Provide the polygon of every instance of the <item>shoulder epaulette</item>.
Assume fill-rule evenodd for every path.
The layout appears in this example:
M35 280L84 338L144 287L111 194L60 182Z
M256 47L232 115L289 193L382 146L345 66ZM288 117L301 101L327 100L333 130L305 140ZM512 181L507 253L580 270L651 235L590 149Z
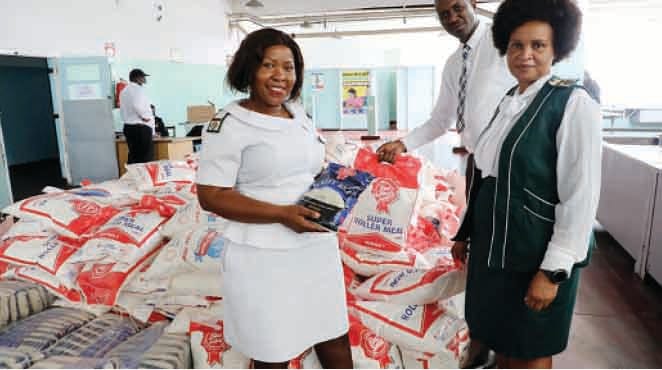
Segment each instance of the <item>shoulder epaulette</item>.
M210 121L207 127L207 132L212 133L219 133L221 130L224 120L230 115L229 113L222 110L220 110Z
M563 79L556 77L554 77L549 80L549 84L552 86L557 87L570 87L576 85L577 81L578 80L572 79Z

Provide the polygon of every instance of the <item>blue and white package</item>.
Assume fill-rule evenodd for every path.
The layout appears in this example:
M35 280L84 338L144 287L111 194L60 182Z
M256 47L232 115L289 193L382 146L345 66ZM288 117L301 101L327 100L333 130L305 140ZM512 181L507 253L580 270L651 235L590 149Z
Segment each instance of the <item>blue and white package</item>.
M0 346L19 349L23 351L31 352L33 351L38 352L46 350L60 339L79 328L95 317L91 314L77 309L55 307L36 314L8 326L0 332Z
M0 328L1 328L12 322L20 320L32 315L43 311L53 303L54 297L43 287L33 283L18 281L0 281Z
M165 328L170 323L166 322L160 322L154 324L129 338L123 342L106 354L106 358L114 360L116 363L121 364L120 368L138 368L142 357L161 337Z
M308 191L301 198L298 203L319 213L320 217L313 221L330 230L336 231L356 203L359 196L366 188L374 178L371 174L334 163L330 163L327 168L318 175Z
M101 358L118 345L141 330L143 326L132 319L128 317L124 317L111 313L107 313L93 320L84 326L57 341L48 351L47 356L55 356L92 357Z
M0 346L0 368L5 369L24 369L28 368L32 364L33 360L29 354L14 348Z

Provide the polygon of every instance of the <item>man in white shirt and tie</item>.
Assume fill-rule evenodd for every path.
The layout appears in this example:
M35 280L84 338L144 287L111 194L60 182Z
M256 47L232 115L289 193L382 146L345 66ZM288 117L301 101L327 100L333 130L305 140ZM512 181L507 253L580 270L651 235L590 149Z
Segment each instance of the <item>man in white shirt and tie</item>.
M461 154L471 154L479 135L489 122L500 101L509 89L516 85L516 81L509 72L504 58L500 56L493 43L490 23L479 20L475 10L475 0L436 0L435 5L438 16L443 28L451 35L458 39L461 43L458 48L447 60L442 73L442 81L438 99L429 119L402 139L384 144L377 150L381 160L393 162L396 155L406 151L411 151L445 134L454 125L461 137L462 147L455 151ZM471 157L466 165L471 167Z
M381 160L393 163L396 156L409 150L413 150L442 136L454 125L461 137L462 147L453 149L457 153L467 156L467 188L473 171L473 161L472 154L479 135L488 124L500 102L510 88L516 85L516 81L509 71L505 60L494 46L490 23L479 20L475 10L476 0L435 0L435 8L443 28L462 43L447 60L442 73L442 81L438 99L429 119L403 138L383 145L377 150ZM475 367L487 360L487 349L480 343L472 341L468 357L461 367Z
M154 116L151 109L151 103L147 96L143 86L146 82L147 74L140 69L133 69L129 74L130 84L120 92L120 112L124 125L123 131L129 150L127 164L151 162L154 158L154 146L153 142L154 126Z

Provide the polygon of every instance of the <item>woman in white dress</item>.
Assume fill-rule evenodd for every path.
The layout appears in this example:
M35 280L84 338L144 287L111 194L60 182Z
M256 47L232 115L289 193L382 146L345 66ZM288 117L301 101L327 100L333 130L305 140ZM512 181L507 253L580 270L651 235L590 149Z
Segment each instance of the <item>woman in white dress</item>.
M324 368L352 368L352 362L348 334L348 322L344 282L336 235L328 232L309 220L319 217L317 213L295 204L323 166L324 146L301 106L293 102L299 96L303 82L303 58L298 46L290 36L273 29L262 29L249 34L241 44L228 71L227 82L233 90L250 94L249 98L230 103L212 120L204 134L197 182L199 202L203 208L230 220L224 235L228 241L223 258L223 282L225 307L224 326L226 341L237 350L252 358L256 368L287 368L288 361L313 346Z

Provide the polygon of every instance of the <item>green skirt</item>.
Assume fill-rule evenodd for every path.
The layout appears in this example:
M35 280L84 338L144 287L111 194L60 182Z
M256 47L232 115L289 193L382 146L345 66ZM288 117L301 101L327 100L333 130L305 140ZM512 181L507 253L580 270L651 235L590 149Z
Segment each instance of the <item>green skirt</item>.
M531 359L550 356L562 352L567 345L579 279L579 268L573 269L570 279L560 284L556 299L545 309L537 313L526 306L524 300L530 283L537 270L525 273L488 268L488 257L492 230L492 211L495 186L495 178L489 177L483 181L474 205L475 209L471 231L471 236L465 309L471 337L484 343L498 354L517 359Z

